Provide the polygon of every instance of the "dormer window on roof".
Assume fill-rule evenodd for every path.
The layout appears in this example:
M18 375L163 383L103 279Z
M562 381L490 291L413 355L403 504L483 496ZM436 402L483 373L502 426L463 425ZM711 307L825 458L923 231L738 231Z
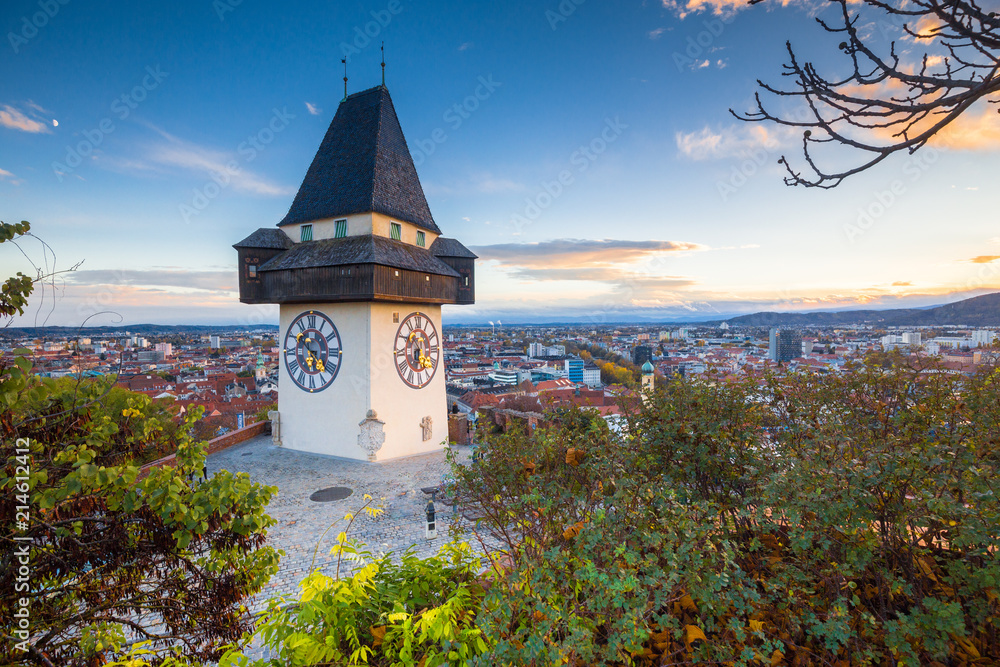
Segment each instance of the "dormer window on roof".
M334 238L343 238L347 236L347 220L346 219L342 220L337 220L335 223L335 233Z
M313 240L313 228L311 224L301 225L300 232L300 242L305 242Z
M402 228L401 224L394 222L390 223L390 236L393 240L400 241L402 234Z

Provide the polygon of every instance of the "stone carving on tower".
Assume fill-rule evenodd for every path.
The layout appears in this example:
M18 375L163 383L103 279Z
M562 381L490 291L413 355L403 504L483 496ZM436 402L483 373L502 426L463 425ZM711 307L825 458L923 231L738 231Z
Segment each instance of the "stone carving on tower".
M382 447L385 441L385 435L383 429L385 422L378 419L376 411L372 410L368 410L365 419L359 423L361 432L358 436L358 445L366 452L369 461L377 461L377 453Z

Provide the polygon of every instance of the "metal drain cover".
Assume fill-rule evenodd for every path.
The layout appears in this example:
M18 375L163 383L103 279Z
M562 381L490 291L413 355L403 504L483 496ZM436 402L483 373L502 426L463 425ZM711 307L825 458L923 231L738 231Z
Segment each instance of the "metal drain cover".
M316 502L330 502L345 499L353 494L353 490L346 487L329 487L315 492L310 496L310 500Z

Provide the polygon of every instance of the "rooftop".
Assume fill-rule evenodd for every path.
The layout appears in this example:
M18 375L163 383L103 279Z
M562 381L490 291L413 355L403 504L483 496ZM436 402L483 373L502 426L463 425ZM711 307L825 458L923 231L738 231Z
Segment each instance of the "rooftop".
M278 226L339 217L357 213L376 212L408 222L436 233L440 231L433 219L388 91L383 85L348 96L342 101L310 166L287 214Z

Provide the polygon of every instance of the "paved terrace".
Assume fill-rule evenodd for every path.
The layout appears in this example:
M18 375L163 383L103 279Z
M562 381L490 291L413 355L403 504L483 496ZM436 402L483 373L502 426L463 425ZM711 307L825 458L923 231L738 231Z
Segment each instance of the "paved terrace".
M320 537L330 524L361 507L365 493L382 500L386 513L381 519L373 520L365 516L356 519L349 535L365 544L370 552L401 552L414 544L420 556L434 555L447 540L452 507L436 502L438 538L426 541L424 509L429 498L420 488L439 485L449 470L444 451L374 464L296 451L274 446L269 435L262 435L207 457L208 474L223 470L248 473L252 481L278 487L266 511L278 522L269 531L270 546L286 551L278 572L255 599L252 608L261 610L269 597L279 594L297 595L299 582L307 575ZM330 576L334 575L337 559L329 553L338 533L347 526L342 522L324 535L316 557L316 567ZM314 502L309 499L314 492L329 487L348 487L354 491L349 498L329 502ZM459 460L468 459L471 449L462 446ZM352 570L346 558L341 564L341 575Z

